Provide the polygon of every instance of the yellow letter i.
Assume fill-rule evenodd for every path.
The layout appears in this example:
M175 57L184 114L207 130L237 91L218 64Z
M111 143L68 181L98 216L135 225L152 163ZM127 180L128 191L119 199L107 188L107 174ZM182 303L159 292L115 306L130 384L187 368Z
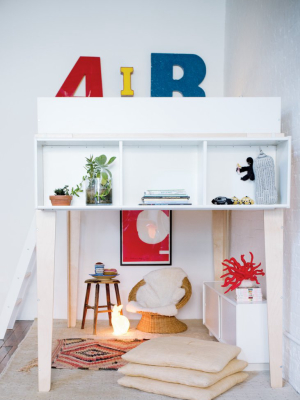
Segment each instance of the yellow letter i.
M133 67L121 67L120 70L121 74L123 74L123 89L121 92L121 96L132 96L134 95L134 91L131 88L131 74L132 74L134 70Z

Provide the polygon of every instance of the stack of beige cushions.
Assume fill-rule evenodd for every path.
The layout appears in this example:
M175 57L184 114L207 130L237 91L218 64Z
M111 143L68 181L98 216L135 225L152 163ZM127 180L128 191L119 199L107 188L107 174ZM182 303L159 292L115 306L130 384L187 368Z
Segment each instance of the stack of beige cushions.
M238 347L215 342L183 337L162 337L145 342L122 356L129 363L118 370L125 376L117 381L121 385L152 393L188 400L211 400L246 379L248 375L242 370L247 367L247 362L235 359L242 350Z

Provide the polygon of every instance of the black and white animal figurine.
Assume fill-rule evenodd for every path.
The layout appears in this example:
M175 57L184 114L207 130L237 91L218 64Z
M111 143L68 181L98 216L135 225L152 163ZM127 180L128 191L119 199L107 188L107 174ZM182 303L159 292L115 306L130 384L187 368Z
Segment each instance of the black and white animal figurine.
M241 180L245 181L251 179L249 180L254 181L255 179L255 177L253 169L253 159L252 157L248 157L246 160L248 164L248 166L242 167L238 164L237 165L236 172L239 174L244 172L248 172L242 178L241 176Z

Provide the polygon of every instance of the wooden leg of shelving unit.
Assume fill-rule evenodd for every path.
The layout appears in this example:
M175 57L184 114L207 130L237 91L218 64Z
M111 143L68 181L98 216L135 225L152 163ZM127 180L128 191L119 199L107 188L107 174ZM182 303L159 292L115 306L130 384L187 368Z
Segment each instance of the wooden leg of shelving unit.
M267 296L268 322L269 352L270 364L270 372L271 388L277 388L282 387L282 360L283 332L282 309L283 283L283 209L276 209L274 210L265 210L264 214L265 250L266 268Z
M230 225L230 211L213 211L212 213L213 225L212 223L213 231L213 238L214 260L214 280L217 281L221 280L220 277L223 272L223 268L222 263L224 259L228 257L229 253Z
M56 211L42 211L38 210L36 214L37 240L36 245L37 267L37 284L38 306L38 383L40 392L46 392L50 390L51 384L51 367L52 345L52 332L53 310L54 284L55 247L55 235L56 215Z
M68 257L69 261L68 264L68 327L76 327L77 311L78 283L79 258L80 238L80 211L69 211L68 222L68 242L69 246Z

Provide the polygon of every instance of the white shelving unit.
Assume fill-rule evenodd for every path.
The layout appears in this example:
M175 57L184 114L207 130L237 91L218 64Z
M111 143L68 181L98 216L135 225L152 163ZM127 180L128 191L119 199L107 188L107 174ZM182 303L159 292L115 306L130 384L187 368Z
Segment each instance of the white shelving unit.
M283 250L283 209L289 207L291 148L290 138L281 135L281 98L240 98L43 98L38 100L38 134L35 141L36 157L36 200L37 240L38 326L39 390L43 392L51 390L51 376L52 328L56 222L57 211L63 209L68 215L69 222L68 237L68 316L69 326L75 326L77 305L78 269L78 251L80 247L80 210L108 210L156 208L161 210L162 206L151 207L138 205L145 189L164 189L185 188L191 197L192 206L167 206L170 210L213 210L212 219L214 275L220 277L219 268L228 251L229 211L264 210L264 225L267 291L268 332L271 386L275 388L282 387L282 314ZM113 176L113 204L109 206L86 206L84 193L74 199L71 207L51 207L49 197L56 188L67 184L71 187L78 184L84 173L85 156L96 155L118 156L111 169ZM233 206L216 206L211 203L212 198L219 196L254 197L254 182L240 182L240 178L235 172L236 164L245 165L247 156L257 157L260 147L275 160L278 197L278 204L271 205Z
M289 137L259 138L220 138L182 139L110 139L43 138L37 137L36 142L36 203L37 209L64 209L77 210L162 208L162 206L139 206L145 189L161 189L184 188L191 197L192 206L168 206L167 209L202 210L232 210L289 208L291 143ZM73 198L71 207L53 207L50 202L49 197L57 187L62 187L67 184L71 187L79 183L85 172L85 157L92 155L97 156L105 153L108 157L113 156L117 157L111 168L113 176L113 204L102 206L85 206L85 193L81 193L80 198ZM228 206L212 205L211 200L217 196L236 197L241 198L247 195L255 200L255 183L249 181L245 182L240 180L240 176L235 173L236 164L246 165L246 157L257 157L260 148L274 159L276 170L276 177L279 203L274 205Z
M255 303L243 302L237 302L234 293L224 293L228 288L222 288L223 282L205 282L203 285L203 323L209 330L212 335L216 337L219 342L239 346L242 350L238 358L246 361L250 364L247 370L260 370L269 369L268 333L267 314L267 300Z

